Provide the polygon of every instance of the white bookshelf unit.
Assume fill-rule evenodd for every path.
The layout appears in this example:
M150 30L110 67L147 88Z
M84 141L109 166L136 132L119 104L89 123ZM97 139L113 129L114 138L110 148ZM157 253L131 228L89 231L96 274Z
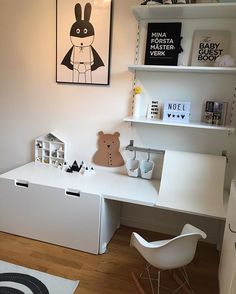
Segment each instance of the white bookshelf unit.
M35 161L47 164L52 164L58 166L63 166L66 161L66 144L56 136L52 133L48 133L48 134L38 137L35 141Z
M128 66L128 70L134 74L134 80L135 84L145 78L146 80L145 84L150 88L154 89L154 85L147 81L147 77L152 77L157 90L155 95L159 96L160 87L160 83L163 83L164 79L170 81L166 88L175 87L177 91L170 93L169 88L165 98L165 88L160 94L165 99L178 100L174 95L181 90L181 97L188 99L191 95L194 115L190 117L190 123L183 123L167 122L160 119L148 119L143 115L138 118L131 116L124 118L124 122L150 125L187 127L195 129L202 129L218 131L224 131L232 134L235 130L232 124L234 116L234 108L236 93L235 81L236 73L236 67L209 67L182 65L182 59L179 65L175 66L153 65L143 65L144 57L146 37L146 31L147 23L152 22L171 22L182 21L183 38L188 40L183 44L187 44L186 55L191 54L190 45L193 33L195 29L215 29L214 25L217 23L217 29L231 30L231 51L234 55L236 44L234 27L236 23L236 3L201 3L203 4L159 5L138 5L132 6L132 12L138 22L138 27L135 63ZM213 125L202 122L202 109L205 101L210 100L221 101L221 96L224 102L228 102L228 111L226 125ZM188 83L185 82L186 77L191 77L192 81ZM184 86L187 90L183 92L181 83L185 83ZM190 22L192 22L193 32L189 27ZM218 94L218 92L222 92L219 98L215 98ZM171 86L173 81L175 81L175 86ZM220 91L215 90L214 87L218 87ZM204 93L205 86L208 90ZM184 64L188 64L186 58ZM165 102L161 98L160 102ZM212 88L208 87L211 83ZM173 97L169 98L172 93ZM193 87L194 81L196 85Z

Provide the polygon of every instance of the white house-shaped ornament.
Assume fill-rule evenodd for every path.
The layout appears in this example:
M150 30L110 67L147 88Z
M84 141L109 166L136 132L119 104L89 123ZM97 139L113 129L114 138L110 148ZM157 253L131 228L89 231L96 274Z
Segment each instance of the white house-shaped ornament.
M57 166L57 167L61 167L65 164L66 160L66 143L60 139L54 134L53 133L50 133L43 135L35 139L35 162L39 162L47 164L51 164Z

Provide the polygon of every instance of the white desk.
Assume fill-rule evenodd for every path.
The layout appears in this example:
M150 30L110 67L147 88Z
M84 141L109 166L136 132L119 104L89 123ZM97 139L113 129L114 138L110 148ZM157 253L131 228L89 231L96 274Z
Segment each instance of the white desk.
M163 208L171 210L179 211L221 219L225 219L226 215L227 199L228 201L227 192L223 195L222 191L222 200L209 203L209 198L205 197L205 199L193 193L189 193L187 196L184 194L180 195L176 198L176 192L172 191L167 195L159 195L160 184L160 180L147 180L139 178L132 178L124 175L101 171L97 171L95 175L86 176L76 173L68 173L49 165L32 162L30 163L15 169L4 174L0 175L0 179L8 179L21 181L46 186L82 191L86 193L98 194L107 199L143 205L147 206ZM173 186L169 183L170 188Z
M200 154L187 152L171 151L166 151L163 168L161 183L159 193L159 197L157 201L157 206L183 212L221 219L225 219L228 196L226 192L224 194L224 179L226 164L226 158L222 156L218 156L206 154Z
M124 202L179 211L221 219L225 219L226 214L223 199L223 190L220 201L217 197L213 206L208 203L214 200L214 194L206 198L197 196L196 193L182 193L159 194L160 184L159 180L146 180L108 172L96 171L96 175L86 176L75 172L71 174L49 165L32 162L8 172L0 176L0 230L57 244L97 254L105 251L107 245L119 224L119 203ZM170 187L175 184L169 182Z
M107 245L120 223L120 201L124 201L143 205L154 206L158 193L158 181L149 181L130 178L127 176L106 172L98 172L94 175L86 176L75 172L71 174L46 164L32 162L10 171L0 176L0 231L7 232L65 246L96 254L105 252ZM144 192L147 197L142 197ZM120 190L117 195L118 187ZM119 201L110 201L110 199Z
M76 172L68 173L49 165L32 162L10 171L4 174L0 175L0 179L9 179L14 181L18 180L20 182L32 183L40 185L60 188L65 190L70 189L80 191L87 193L91 193L100 195L104 198L114 200L149 206L155 206L158 196L160 182L157 180L145 180L138 178L132 178L124 175L101 171L96 171L95 175L86 176Z

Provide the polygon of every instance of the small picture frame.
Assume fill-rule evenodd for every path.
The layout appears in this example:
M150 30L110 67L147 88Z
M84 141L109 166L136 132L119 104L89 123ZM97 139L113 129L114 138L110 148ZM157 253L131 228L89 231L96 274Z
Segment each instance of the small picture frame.
M156 100L152 100L149 104L148 106L147 117L147 118L152 119L160 119L160 101Z
M182 53L181 44L181 32L182 22L172 22L170 23L148 23L147 30L147 36L145 56L145 65L157 65L176 66L178 63L178 56L181 51Z
M190 63L191 66L214 66L217 58L226 54L229 54L230 38L230 32L225 30L196 30L193 35L192 46L192 51Z
M221 101L217 101L209 100L211 101L206 101L205 105L205 109L203 117L203 122L214 125L225 125L226 123L227 114L228 104L229 103Z

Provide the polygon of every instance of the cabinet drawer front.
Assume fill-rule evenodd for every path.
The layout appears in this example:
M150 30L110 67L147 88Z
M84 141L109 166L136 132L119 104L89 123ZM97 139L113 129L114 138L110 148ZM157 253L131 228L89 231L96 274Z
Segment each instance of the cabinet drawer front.
M236 217L235 213L236 209L236 182L232 181L229 201L228 205L227 216L225 226L224 236L221 254L219 269L219 278L220 294L232 294L235 292L231 292L232 284L235 278L235 274L234 272L236 268Z
M3 231L36 239L88 252L97 254L99 247L100 216L101 204L101 196L87 193L70 189L63 189L28 183L27 184L23 181L18 181L21 185L16 185L16 180L0 179L0 230Z
M235 215L236 209L236 182L234 181L232 181L230 195L227 212L227 216L226 225L229 228L226 227L225 229L226 231L229 229L232 235L232 237L235 241L236 243L236 213Z
M31 213L31 201L28 201L28 199L31 199L31 186L29 189L29 183L22 181L17 181L6 179L0 178L0 230L3 231L20 235L26 235L30 234L31 230L30 225L34 226L34 221L32 224Z

